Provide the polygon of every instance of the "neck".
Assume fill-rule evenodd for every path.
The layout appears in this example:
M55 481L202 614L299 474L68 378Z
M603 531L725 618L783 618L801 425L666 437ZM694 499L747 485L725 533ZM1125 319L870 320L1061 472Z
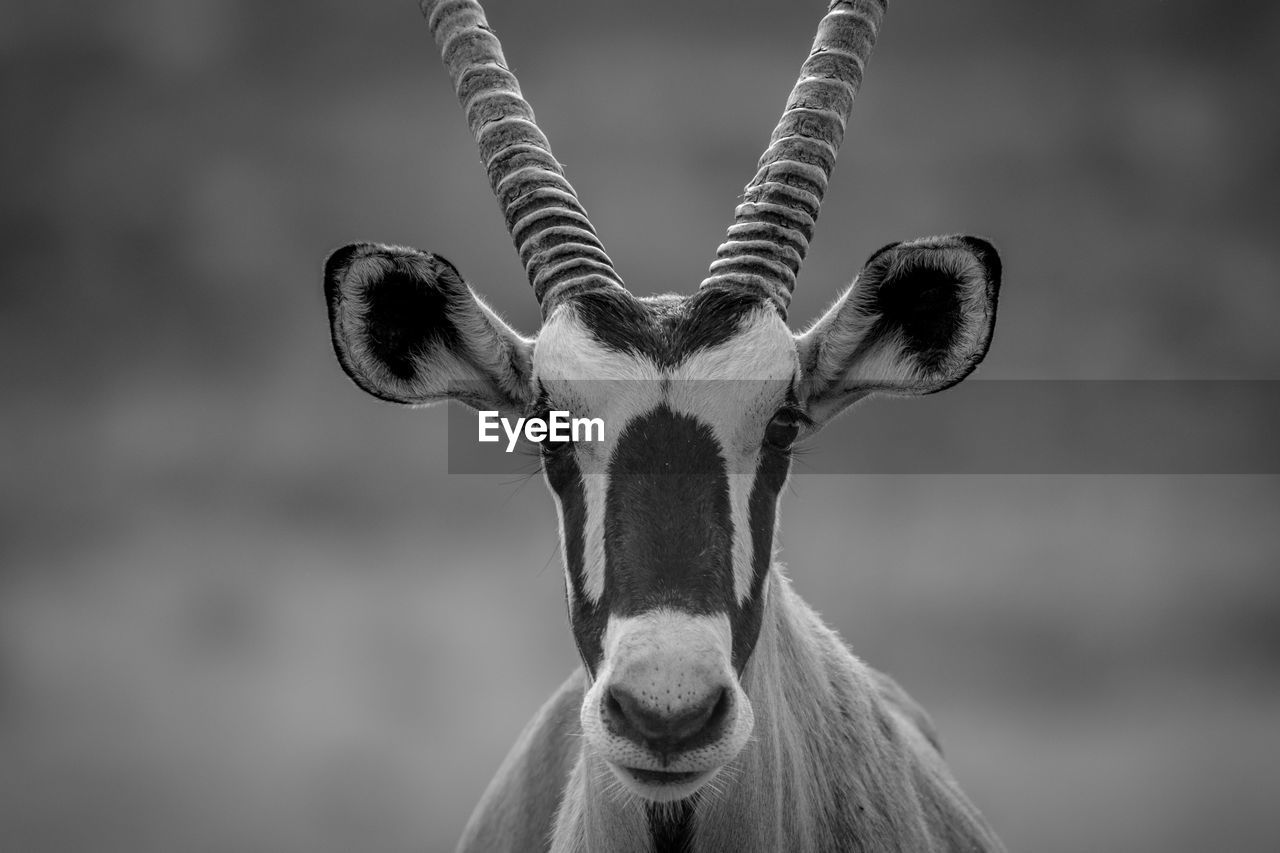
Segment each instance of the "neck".
M557 821L554 851L618 850L623 851L753 851L846 849L852 839L859 839L866 850L878 849L875 840L897 831L887 849L926 849L928 841L915 845L901 834L903 828L919 825L919 815L897 813L915 801L900 742L878 697L874 673L850 654L841 641L794 592L776 565L766 582L767 598L759 638L741 678L755 713L755 730L745 749L690 801L670 807L652 806L625 792L604 764L584 747L571 777Z

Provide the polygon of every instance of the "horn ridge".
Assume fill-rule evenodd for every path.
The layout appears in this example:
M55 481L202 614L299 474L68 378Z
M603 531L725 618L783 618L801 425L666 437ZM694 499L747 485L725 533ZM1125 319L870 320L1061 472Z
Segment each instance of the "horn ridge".
M545 317L561 296L597 288L625 288L589 221L587 214L534 118L533 110L522 94L517 79L507 65L499 41L477 0L420 0L420 8L436 42L477 145L493 191L503 211L505 221Z
M759 291L762 281L770 282L770 295L785 316L818 214L863 74L887 7L887 0L833 0L819 23L815 39L764 153L735 210L734 220L701 286L705 288L743 288Z

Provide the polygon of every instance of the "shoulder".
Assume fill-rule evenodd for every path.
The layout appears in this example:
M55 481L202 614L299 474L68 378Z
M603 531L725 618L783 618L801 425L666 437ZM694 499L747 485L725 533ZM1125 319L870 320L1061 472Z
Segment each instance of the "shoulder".
M1004 848L980 812L962 792L944 761L938 734L929 715L893 678L867 666L866 671L874 685L878 722L887 741L903 751L905 764L910 768L909 778L933 849L947 851L989 851L1001 853Z
M933 721L923 707L912 698L891 676L870 667L866 669L880 702L903 722L913 728L941 755L942 751L940 739Z

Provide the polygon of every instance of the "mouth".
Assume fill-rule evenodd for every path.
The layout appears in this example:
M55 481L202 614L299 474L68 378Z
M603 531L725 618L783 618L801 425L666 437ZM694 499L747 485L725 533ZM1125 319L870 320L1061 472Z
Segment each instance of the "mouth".
M705 784L716 771L716 769L686 772L670 772L627 767L610 763L611 769L632 791L649 800L660 802L671 802L689 797Z
M679 772L655 771L636 768L621 768L642 783L659 785L678 784L691 781L702 775L705 771Z

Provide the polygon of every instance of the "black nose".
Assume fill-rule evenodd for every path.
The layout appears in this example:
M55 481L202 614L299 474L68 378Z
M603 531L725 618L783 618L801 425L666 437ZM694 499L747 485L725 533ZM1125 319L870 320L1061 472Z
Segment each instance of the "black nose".
M716 688L699 699L680 703L676 707L648 696L638 697L622 685L613 685L606 689L602 708L604 721L610 732L643 745L660 755L664 760L715 741L722 735L732 704L731 693L725 688Z

